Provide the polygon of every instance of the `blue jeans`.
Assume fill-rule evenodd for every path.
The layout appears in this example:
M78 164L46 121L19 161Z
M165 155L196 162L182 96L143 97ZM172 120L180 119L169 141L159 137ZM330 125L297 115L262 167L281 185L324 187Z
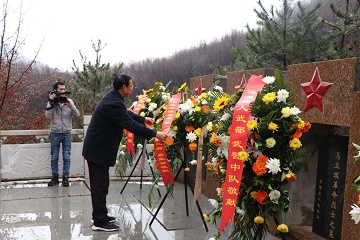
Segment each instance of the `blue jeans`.
M50 137L51 139L51 166L52 174L58 174L58 163L59 159L60 143L62 144L63 166L63 176L65 175L69 175L70 167L71 142L71 133L54 133L52 132Z

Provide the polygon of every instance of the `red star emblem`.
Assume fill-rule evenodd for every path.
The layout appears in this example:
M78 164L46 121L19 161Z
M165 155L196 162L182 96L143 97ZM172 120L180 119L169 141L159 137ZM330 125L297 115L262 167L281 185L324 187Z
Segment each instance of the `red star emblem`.
M301 85L303 89L307 96L304 112L314 107L318 108L322 113L324 113L322 100L326 92L331 86L334 83L322 82L321 81L318 68L316 67L314 74L311 81L306 83L302 83Z
M195 89L195 92L197 96L202 95L200 94L206 90L206 88L202 88L202 81L200 78L198 88Z
M245 89L246 85L247 85L247 81L245 75L246 74L244 74L241 81L240 85L235 86L235 90L237 91L242 88Z

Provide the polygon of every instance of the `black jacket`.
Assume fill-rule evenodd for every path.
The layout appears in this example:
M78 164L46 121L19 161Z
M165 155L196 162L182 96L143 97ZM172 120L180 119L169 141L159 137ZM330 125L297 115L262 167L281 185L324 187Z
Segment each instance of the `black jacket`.
M149 139L156 136L156 131L148 128L144 125L145 118L139 115L127 110L124 100L120 93L116 90L113 90L107 93L98 103L93 113L84 141L82 154L86 160L99 165L108 166L114 166L116 161L117 154L120 142L122 138L124 129L129 131L144 138Z

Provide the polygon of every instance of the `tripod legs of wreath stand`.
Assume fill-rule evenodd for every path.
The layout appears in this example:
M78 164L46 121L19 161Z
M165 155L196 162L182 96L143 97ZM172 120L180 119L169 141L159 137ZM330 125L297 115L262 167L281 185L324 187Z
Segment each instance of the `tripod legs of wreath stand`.
M186 211L187 216L189 216L188 198L187 193L187 186L188 184L194 196L194 190L190 183L190 180L186 171L184 171L184 181L185 193ZM149 225L150 227L155 219L156 219L157 215L169 194L167 191L166 193L160 204L155 213L153 216L152 220L151 220ZM196 204L203 223L206 230L206 232L208 232L208 228L205 220L204 219L202 211L199 203L197 199L196 201ZM185 167L181 166L176 175L174 179L174 181L176 181L182 169Z
M132 175L136 168L141 158L142 154L140 154L130 174L121 191L120 194L122 194L126 187L129 181L132 176ZM142 189L143 170L141 168L140 184L140 189ZM150 168L152 176L154 176L153 168L150 165ZM157 189L159 196L160 198L161 196L161 194L159 189L157 187Z

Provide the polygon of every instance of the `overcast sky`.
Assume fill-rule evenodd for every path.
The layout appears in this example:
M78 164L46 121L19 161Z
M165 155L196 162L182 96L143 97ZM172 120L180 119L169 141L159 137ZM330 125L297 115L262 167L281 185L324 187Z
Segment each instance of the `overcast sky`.
M70 70L73 65L72 60L80 62L79 49L90 61L94 62L95 55L91 47L91 41L96 42L99 38L106 47L100 52L102 56L102 62L114 64L122 62L127 63L148 58L167 57L178 51L195 46L202 42L209 42L235 30L242 30L247 23L255 27L256 16L253 9L258 7L257 0L183 0L179 1L169 0L72 0L9 0L9 6L10 12L8 22L16 23L20 9L19 5L22 1L23 22L21 26L21 35L25 40L25 45L22 49L22 53L32 58L37 50L41 47L37 60L52 67L56 67L62 70ZM281 0L262 0L263 4L267 7L271 5L279 6Z

